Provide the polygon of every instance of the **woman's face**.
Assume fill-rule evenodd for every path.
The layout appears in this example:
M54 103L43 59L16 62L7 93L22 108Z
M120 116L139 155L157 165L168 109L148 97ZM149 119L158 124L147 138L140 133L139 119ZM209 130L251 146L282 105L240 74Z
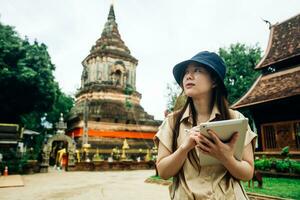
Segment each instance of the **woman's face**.
M193 62L187 66L187 67L184 74L182 84L183 82L183 89L185 94L190 97L195 98L206 94L210 94L212 91L213 87L215 87L213 81L209 72L202 66L197 63Z

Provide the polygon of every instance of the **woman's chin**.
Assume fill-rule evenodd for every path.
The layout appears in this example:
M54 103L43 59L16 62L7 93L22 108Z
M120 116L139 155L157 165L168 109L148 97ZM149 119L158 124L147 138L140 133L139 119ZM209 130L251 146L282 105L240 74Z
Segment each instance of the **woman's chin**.
M197 91L185 91L185 95L188 97L193 98L197 98L201 96L205 95L205 93Z
M198 93L192 92L185 92L185 94L188 98L189 97L193 98L199 95Z

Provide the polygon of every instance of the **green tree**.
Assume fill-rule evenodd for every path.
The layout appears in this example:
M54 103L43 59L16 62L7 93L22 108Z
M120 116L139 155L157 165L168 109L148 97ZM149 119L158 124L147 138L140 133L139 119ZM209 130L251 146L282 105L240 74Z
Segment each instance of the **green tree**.
M54 124L59 121L60 115L62 112L65 118L68 114L73 106L74 104L74 98L71 96L64 93L59 89L58 91L57 89L56 97L54 103L49 112L40 112L39 110L31 112L32 113L25 114L21 116L21 121L25 128L38 131L43 131L43 128L41 124L41 118L45 116L47 113L46 120L51 123Z
M64 93L60 90L59 89L57 96L57 97L52 110L48 113L48 117L47 120L53 123L58 121L61 113L63 113L65 119L67 117L71 109L74 105L75 101L73 97Z
M228 99L231 104L238 100L242 95L248 91L253 83L259 75L260 73L254 70L254 68L257 64L261 58L261 52L262 54L261 48L257 46L251 47L244 44L236 43L238 44L233 44L228 48L220 48L218 53L222 57L225 62L227 66L227 71L225 79L225 84L228 90Z
M166 94L167 100L167 111L169 112L173 112L174 110L174 106L176 102L178 96L179 96L181 89L175 81L171 84L167 83L167 96Z
M40 44L36 41L31 44L26 38L24 39L20 38L14 28L7 25L3 25L0 21L0 89L1 93L0 98L0 122L19 123L22 115L35 111L42 112L47 112L51 110L55 100L58 88L58 84L54 80L53 72L55 68L51 61L49 54L48 54L46 45L42 43Z
M51 61L46 44L36 42L30 43L27 38L23 39L16 32L12 26L4 25L0 22L0 110L0 122L11 123L18 123L22 125L26 128L42 133L32 138L25 137L22 141L32 149L28 154L22 157L17 153L16 149L11 148L4 152L4 162L1 163L0 170L2 171L5 165L9 166L10 170L14 172L21 172L23 163L26 163L26 159L38 159L44 141L46 132L41 123L41 119L47 112L47 121L53 124L59 120L60 113L67 115L74 103L74 98L63 93L54 79L53 72L55 68Z

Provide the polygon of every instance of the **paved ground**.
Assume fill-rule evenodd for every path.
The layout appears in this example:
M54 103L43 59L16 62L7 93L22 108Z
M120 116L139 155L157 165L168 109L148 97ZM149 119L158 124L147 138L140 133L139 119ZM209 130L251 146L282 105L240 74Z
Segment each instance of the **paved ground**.
M22 176L25 186L23 187L0 188L0 199L3 200L97 200L120 200L118 199L127 200L151 200L156 199L160 200L169 199L167 186L165 186L154 184L144 183L144 180L155 173L154 170L140 170L136 171L101 172L76 172L52 171L48 173L42 174L26 175Z
M22 187L24 186L23 177L22 179L21 175L11 175L9 176L0 176L0 188L11 187Z

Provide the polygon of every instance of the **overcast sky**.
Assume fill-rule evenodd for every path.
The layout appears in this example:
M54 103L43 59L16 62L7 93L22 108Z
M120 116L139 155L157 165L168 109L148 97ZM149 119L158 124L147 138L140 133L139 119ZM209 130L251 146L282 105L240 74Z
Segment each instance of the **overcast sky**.
M216 51L221 47L227 47L233 43L240 42L249 45L257 44L265 51L269 35L268 25L263 22L261 18L269 20L273 24L283 21L300 13L300 0L294 0L197 0L115 0L114 4L116 19L122 39L131 51L131 54L139 60L137 71L137 89L142 95L141 104L149 114L154 115L156 119L162 119L167 100L166 93L167 83L173 83L172 69L175 64L191 57L198 52L203 50ZM5 24L15 26L21 37L28 36L31 41L35 39L47 45L52 61L56 65L55 77L63 91L69 94L74 94L75 90L79 88L82 69L81 61L89 54L89 50L100 36L108 15L111 0L0 0L0 21Z

